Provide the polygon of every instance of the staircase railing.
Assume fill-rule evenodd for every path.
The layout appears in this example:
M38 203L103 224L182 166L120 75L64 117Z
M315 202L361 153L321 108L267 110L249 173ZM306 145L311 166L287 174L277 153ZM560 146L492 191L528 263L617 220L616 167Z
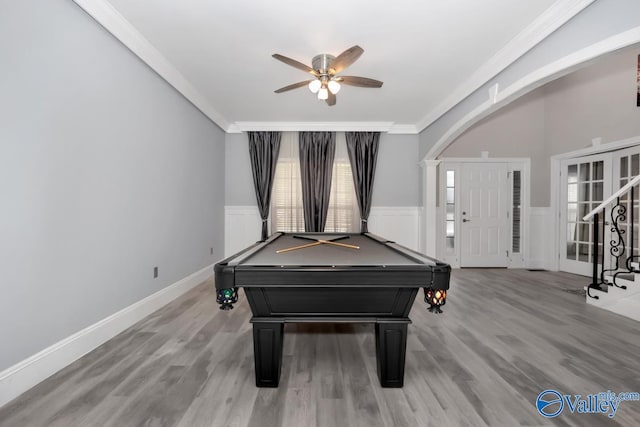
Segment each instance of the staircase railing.
M592 272L592 279L587 288L587 296L598 300L599 296L590 294L591 289L602 290L611 285L626 290L626 286L618 284L617 279L620 274L633 272L632 262L639 257L634 255L635 217L635 186L640 183L640 175L638 175L583 217L584 221L592 220L593 245ZM602 254L599 253L600 238L604 239L607 226L610 226L611 236L609 243L609 253L612 258L611 268L605 268L605 258L604 241ZM621 228L620 223L626 221L629 214L629 241L625 244L626 229ZM607 208L614 203L609 212L611 223L606 220ZM627 214L627 200L621 200L628 193L630 208ZM612 278L611 284L606 279L607 272L611 274ZM630 249L629 254L625 254L627 245Z

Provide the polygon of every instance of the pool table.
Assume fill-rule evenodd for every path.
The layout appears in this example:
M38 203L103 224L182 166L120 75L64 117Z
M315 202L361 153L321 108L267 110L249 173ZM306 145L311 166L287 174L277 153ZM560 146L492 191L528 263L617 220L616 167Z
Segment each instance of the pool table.
M419 289L445 291L449 288L450 266L370 233L357 234L343 233L291 233L277 232L264 241L259 242L217 263L214 268L217 299L221 309L231 309L237 300L237 289L242 286L252 312L256 386L261 387L277 387L280 375L285 322L322 322L326 323L359 322L375 324L377 367L380 382L383 387L403 387L407 331L407 325L411 322L408 316Z

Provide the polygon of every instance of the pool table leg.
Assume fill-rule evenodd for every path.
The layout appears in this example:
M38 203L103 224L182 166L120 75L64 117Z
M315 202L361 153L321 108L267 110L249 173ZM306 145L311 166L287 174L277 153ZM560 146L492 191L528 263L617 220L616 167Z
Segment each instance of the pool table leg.
M375 325L377 370L380 382L382 387L403 387L407 334L407 323L395 322L384 322L378 321Z
M281 370L283 344L284 326L284 322L253 322L254 353L256 385L256 387L278 387Z

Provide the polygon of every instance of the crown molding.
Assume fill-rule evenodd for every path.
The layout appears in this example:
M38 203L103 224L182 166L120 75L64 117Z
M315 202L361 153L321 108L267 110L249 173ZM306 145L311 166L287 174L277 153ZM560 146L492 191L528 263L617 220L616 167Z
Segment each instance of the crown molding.
M235 122L230 125L226 131L228 133L240 133L250 131L337 131L341 132L348 131L358 131L385 132L389 134L417 134L418 132L415 125L405 124L393 124L393 122Z
M174 66L129 22L106 0L72 0L97 22L101 25L179 92L206 116L225 131L231 126Z
M523 55L563 25L596 0L558 0L486 62L467 80L461 85L448 97L422 120L416 124L416 131L421 132L491 79L512 64Z
M251 131L337 131L341 132L346 131L367 131L388 132L392 128L393 122L236 122L229 128L228 133L235 133Z
M391 134L418 134L419 132L416 126L417 125L409 124L394 124L389 128L388 133Z

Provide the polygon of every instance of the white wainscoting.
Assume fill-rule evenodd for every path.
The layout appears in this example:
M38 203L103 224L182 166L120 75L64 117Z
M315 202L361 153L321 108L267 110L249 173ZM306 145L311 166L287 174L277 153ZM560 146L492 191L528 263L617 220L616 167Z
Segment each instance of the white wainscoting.
M260 240L261 234L261 217L257 206L225 206L225 256L229 256Z
M524 261L528 269L541 269L554 270L553 265L553 258L555 250L554 241L556 237L553 226L554 222L552 207L531 207L529 217L529 259Z
M415 250L420 250L420 221L421 207L372 207L368 223L370 232L384 237ZM225 206L225 256L229 256L254 243L259 240L261 231L261 222L257 206Z
M371 233L385 237L411 249L420 250L420 221L421 207L372 207L368 221L368 228Z
M58 371L99 346L121 332L209 278L213 273L213 264L202 269L155 293L74 334L5 370L0 373L0 407Z

